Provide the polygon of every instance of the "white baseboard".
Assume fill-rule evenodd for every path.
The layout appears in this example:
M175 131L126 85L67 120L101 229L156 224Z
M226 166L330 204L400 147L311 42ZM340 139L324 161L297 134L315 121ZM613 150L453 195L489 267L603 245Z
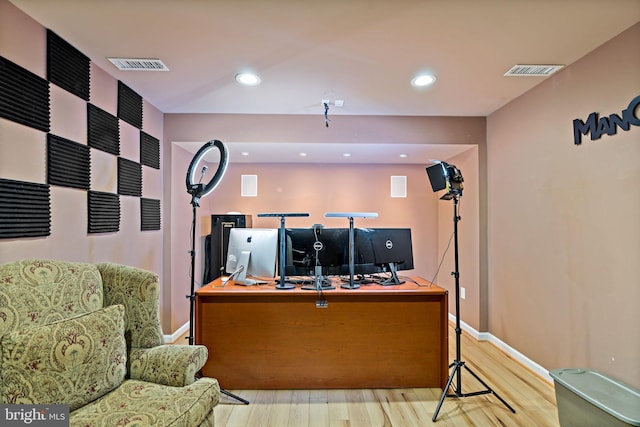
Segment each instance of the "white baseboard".
M164 335L164 339L165 343L169 344L170 343L172 344L176 342L183 334L189 330L189 322L187 322L179 328L173 334L169 335ZM187 344L186 339L184 344Z
M553 380L548 370L527 357L498 338L487 332L479 332L461 320L460 325L461 329L463 330L479 341L487 341L494 345L542 378L553 385ZM455 323L456 317L451 313L449 313L449 320Z

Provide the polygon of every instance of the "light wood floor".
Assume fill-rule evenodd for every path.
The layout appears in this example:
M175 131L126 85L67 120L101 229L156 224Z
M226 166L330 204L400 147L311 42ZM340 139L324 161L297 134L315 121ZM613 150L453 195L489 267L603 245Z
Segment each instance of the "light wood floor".
M533 373L490 343L478 341L463 332L461 341L462 361L490 387L516 410L516 414L511 413L493 394L460 398L446 397L435 422L431 422L442 392L438 389L373 389L319 390L227 390L249 401L250 405L245 405L234 399L223 394L220 403L215 410L215 422L217 427L303 427L348 427L392 427L439 425L443 427L486 426L559 427L553 386ZM468 393L485 389L466 370L462 368L462 393ZM455 358L455 332L450 324L450 361Z

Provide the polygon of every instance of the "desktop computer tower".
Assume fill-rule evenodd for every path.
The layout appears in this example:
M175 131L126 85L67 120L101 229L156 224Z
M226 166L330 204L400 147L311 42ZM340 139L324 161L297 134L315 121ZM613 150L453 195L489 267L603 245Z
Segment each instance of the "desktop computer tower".
M225 271L230 228L252 228L252 219L251 215L239 214L215 214L211 216L211 233L205 240L205 261L204 278L204 283L207 283L223 275Z

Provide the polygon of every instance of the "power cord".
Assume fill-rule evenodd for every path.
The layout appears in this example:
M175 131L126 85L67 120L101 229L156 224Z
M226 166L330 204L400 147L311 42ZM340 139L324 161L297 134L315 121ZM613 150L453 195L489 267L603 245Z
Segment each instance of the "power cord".
M432 280L431 281L432 284L435 284L435 282L438 276L440 269L447 254L454 236L454 232L453 231L448 241L447 247L446 248L443 254L435 274ZM461 200L459 200L458 205L458 213L460 212L461 206Z

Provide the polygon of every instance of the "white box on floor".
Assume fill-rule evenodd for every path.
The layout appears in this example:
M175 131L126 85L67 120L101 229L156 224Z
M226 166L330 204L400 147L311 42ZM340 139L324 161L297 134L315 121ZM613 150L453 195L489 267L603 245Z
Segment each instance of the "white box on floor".
M601 426L616 427L640 426L640 392L630 386L596 371L587 369L556 369L548 372L554 380L559 420L562 427L603 427Z

